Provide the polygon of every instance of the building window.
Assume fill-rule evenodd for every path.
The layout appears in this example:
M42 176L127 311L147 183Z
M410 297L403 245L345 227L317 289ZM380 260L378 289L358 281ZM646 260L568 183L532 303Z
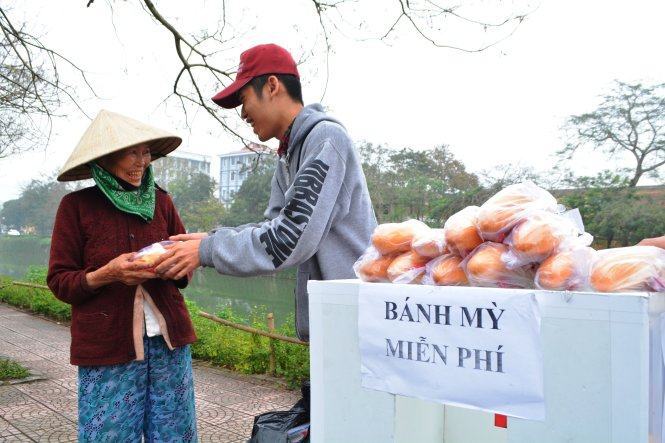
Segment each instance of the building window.
M232 171L231 174L231 181L234 181L235 179L235 172Z

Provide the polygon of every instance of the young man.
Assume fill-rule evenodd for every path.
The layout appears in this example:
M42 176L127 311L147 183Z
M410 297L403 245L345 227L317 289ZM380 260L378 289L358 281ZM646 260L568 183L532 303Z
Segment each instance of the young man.
M180 278L200 265L214 267L221 274L248 276L273 273L284 268L297 266L296 297L296 327L299 337L304 340L309 339L307 280L354 278L352 266L368 245L376 222L360 160L345 129L338 121L327 115L319 104L303 106L299 74L293 58L285 49L273 44L255 46L241 54L236 80L212 99L227 110L242 105L241 115L262 142L274 138L280 139L279 157L271 185L271 194L263 223L215 229L208 234L201 233L176 236L171 239L184 241L175 245L162 259L155 270L166 278Z

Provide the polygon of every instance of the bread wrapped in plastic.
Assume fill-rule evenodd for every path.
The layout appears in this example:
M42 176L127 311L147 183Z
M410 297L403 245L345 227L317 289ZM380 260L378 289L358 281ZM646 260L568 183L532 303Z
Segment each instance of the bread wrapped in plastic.
M132 262L133 261L152 266L159 257L166 252L165 246L175 243L172 241L168 241L157 242L143 248L136 252L132 258Z
M529 211L523 220L515 226L509 235L503 242L511 247L504 259L510 268L520 267L530 263L540 263L554 253L567 249L571 249L590 245L593 237L588 234L580 232L575 223L565 216L542 210Z
M370 246L360 258L355 262L353 269L356 276L361 280L367 282L390 282L387 272L389 266L396 256L397 255L392 255L382 256L374 247Z
M445 254L427 263L424 277L423 278L423 284L446 286L464 286L469 284L469 283L463 268L461 265L463 260L460 256L453 254Z
M511 288L533 288L534 272L531 266L527 266L513 269L509 269L503 259L503 257L508 251L508 246L500 243L490 242L485 242L479 246L468 256L463 260L462 265L464 267L469 283L473 286Z
M585 291L590 289L589 284L589 276L596 252L592 248L586 247L581 247L562 251L554 254L543 261L536 271L535 279L535 285L538 289L553 290Z
M426 265L430 259L419 255L413 251L409 251L398 256L394 259L388 268L387 273L389 280L394 283L413 283L417 284L421 282L424 273Z
M477 228L477 218L480 208L477 206L469 206L454 214L445 222L444 227L446 245L450 251L464 257L467 255L483 242Z
M371 238L372 245L378 250L380 254L384 255L409 251L411 248L411 244L415 236L425 233L430 229L426 224L415 219L411 219L401 223L389 223L378 225L374 231Z
M638 291L665 292L665 250L654 246L633 246L629 247L602 250L597 251L596 258L592 267L590 278L591 287L598 292L621 292Z
M480 207L477 220L477 226L482 238L489 241L502 242L516 224L529 212L537 209L554 212L558 209L557 200L547 191L528 181L521 183L508 186L490 198Z
M429 230L417 233L412 240L411 247L413 251L424 257L433 258L443 255L446 251L446 246L444 234L444 229L427 229Z

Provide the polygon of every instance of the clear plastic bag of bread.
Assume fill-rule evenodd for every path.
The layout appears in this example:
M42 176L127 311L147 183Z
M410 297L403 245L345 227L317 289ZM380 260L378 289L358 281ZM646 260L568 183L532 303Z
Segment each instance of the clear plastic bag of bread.
M428 230L417 233L414 237L411 244L411 249L421 256L431 258L436 258L447 252L446 245L443 229L428 229Z
M424 284L442 286L468 286L469 282L462 266L463 259L459 256L455 254L446 254L432 260L427 263L422 282Z
M164 247L175 243L172 241L167 240L165 241L157 242L143 248L136 252L132 258L132 262L133 261L146 264L152 266L157 259L158 258L167 251Z
M360 258L354 263L353 268L355 275L361 280L367 282L390 282L387 272L390 264L397 255L382 255L371 245Z
M387 270L387 274L390 281L394 283L411 284L420 284L424 275L427 263L431 260L429 258L421 256L414 251L410 251L397 256L390 264Z
M589 247L578 247L571 249L563 250L552 255L543 261L538 268L534 279L536 288L546 290L569 291L586 291L591 290L589 280L591 268L595 259L595 255L596 251Z
M634 291L657 292L665 292L665 250L654 246L633 246L602 250L597 251L596 258L591 269L590 280L591 287L598 292L630 292Z
M512 269L508 268L503 258L508 251L508 246L502 243L488 242L484 242L462 261L462 265L465 271L468 280L471 286L507 288L532 288L533 286L535 271L531 265Z
M514 226L524 218L530 211L541 210L555 212L559 209L556 199L547 191L529 181L510 185L497 193L489 199L481 206L477 216L477 228L482 238L487 241L502 242Z
M480 207L476 206L469 206L452 215L444 224L445 242L450 252L457 254L462 257L465 257L478 246L483 242L477 228L477 219Z
M387 223L378 225L373 232L371 239L372 244L380 254L384 255L407 252L411 249L411 243L415 237L426 234L430 228L424 223L415 219L411 219L404 222L398 223Z
M593 238L590 234L583 232L575 222L564 214L556 214L548 211L534 210L525 214L523 220L518 223L504 241L510 248L509 252L503 258L509 268L517 268L532 263L541 263L548 257L557 252L591 245Z

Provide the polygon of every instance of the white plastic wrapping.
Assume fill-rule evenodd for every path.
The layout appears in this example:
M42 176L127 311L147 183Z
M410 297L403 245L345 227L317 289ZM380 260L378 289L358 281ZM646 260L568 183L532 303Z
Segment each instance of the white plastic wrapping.
M595 252L592 248L586 247L580 247L556 253L547 258L537 269L535 277L535 285L538 289L551 290L588 291L590 288L589 276L595 257Z
M432 258L438 257L442 255L446 252L446 244L443 229L428 229L427 231L419 232L413 238L411 245L412 250L420 255L420 256Z
M555 212L559 209L556 199L547 191L529 181L521 183L510 185L497 193L485 202L480 208L478 213L477 226L482 238L487 241L500 242L508 235L510 231L529 211L540 210Z
M453 215L444 223L445 239L448 249L452 252L464 257L472 251L483 242L477 227L477 217L481 207L475 206L469 206Z
M426 233L430 228L424 223L415 219L411 219L401 223L389 223L378 225L371 236L372 245L383 255L395 253L406 252L410 250L413 238L420 234Z
M569 249L589 246L594 238L590 235L579 231L577 224L568 217L543 210L532 210L524 214L523 220L516 225L503 243L509 245L510 249L504 259L509 268L516 268L531 263L540 263L552 254Z
M468 286L469 283L463 268L461 264L463 260L460 256L453 254L446 254L432 260L427 263L422 283L427 285L450 286Z
M360 280L368 282L388 282L390 281L387 274L388 268L390 264L396 256L392 255L383 256L371 245L360 258L354 263L353 268L355 274Z
M151 265L163 254L168 251L165 248L165 246L175 243L172 241L167 241L157 242L143 248L136 252L134 256L132 257L132 261L135 261Z
M598 292L617 292L638 291L665 292L665 250L654 246L631 246L633 247L616 248L597 251L596 258L592 267L590 278L591 287Z
M426 265L430 259L419 255L413 251L409 251L398 256L393 260L388 268L387 273L389 280L394 283L415 284L420 284L425 271Z
M485 242L479 246L468 256L463 260L462 264L470 284L473 286L506 288L532 288L534 279L534 271L533 267L529 266L513 269L509 269L504 261L503 257L508 251L508 246L500 243L490 242Z

